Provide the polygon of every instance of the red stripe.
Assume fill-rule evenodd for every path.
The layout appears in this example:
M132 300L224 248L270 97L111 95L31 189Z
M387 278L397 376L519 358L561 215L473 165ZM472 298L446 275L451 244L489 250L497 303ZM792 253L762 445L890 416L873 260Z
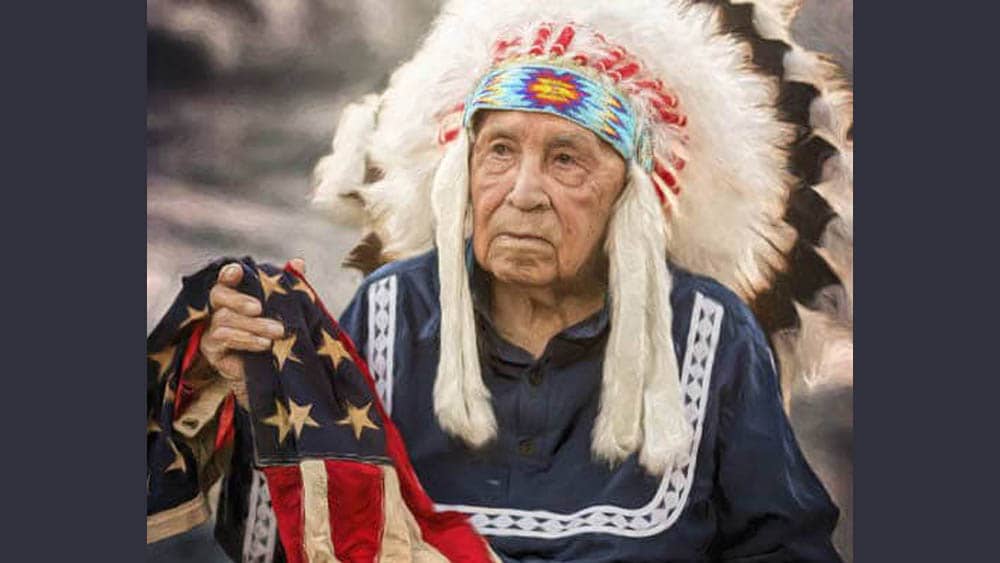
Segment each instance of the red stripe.
M191 366L199 350L201 338L205 328L205 321L199 321L194 326L191 334L188 340L182 360L180 374L178 379L177 390L175 395L174 412L175 417L180 416L190 403L193 396L193 389L188 385L184 379L184 375Z
M213 451L218 451L234 439L234 425L235 395L231 392L226 398L220 413Z
M302 481L299 466L279 466L263 467L272 502L272 507L276 515L279 535L288 563L307 563L303 549L303 530Z
M399 476L401 492L404 500L417 521L424 539L452 562L473 563L488 563L492 561L485 540L474 531L465 515L457 512L436 512L432 501L420 484L409 458L399 431L392 422L378 397L374 381L366 364L358 353L354 344L347 333L342 331L313 288L300 272L287 262L285 271L297 276L317 295L316 303L334 327L338 328L338 338L351 356L352 360L364 377L383 424L386 441L386 449Z
M372 464L354 461L324 460L328 478L328 499L330 514L332 539L337 558L343 562L372 562L377 560L384 523L384 507L383 476L381 468Z

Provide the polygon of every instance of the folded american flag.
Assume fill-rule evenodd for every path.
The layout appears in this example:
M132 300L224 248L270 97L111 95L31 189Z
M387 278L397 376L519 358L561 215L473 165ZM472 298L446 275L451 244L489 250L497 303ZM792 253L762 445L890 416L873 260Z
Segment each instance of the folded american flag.
M401 437L377 397L372 377L347 334L343 333L303 276L288 264L283 270L245 258L238 261L244 272L239 290L262 301L263 315L281 321L287 329L284 338L276 339L270 352L244 354L254 462L265 475L285 556L289 562L378 561L446 561L483 562L496 560L487 544L458 512L437 512L416 478ZM234 410L239 408L232 393L217 375L199 376L197 349L209 314L208 294L226 260L220 260L185 280L180 295L148 339L147 452L147 542L187 530L207 518L203 493L223 472L218 461L234 441Z

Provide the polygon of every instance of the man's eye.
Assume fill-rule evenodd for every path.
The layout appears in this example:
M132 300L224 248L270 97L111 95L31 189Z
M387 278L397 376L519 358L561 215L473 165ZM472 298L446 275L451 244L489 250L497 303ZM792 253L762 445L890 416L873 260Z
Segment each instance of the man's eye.
M492 153L499 156L506 156L510 154L511 150L509 146L502 144L497 144L492 146Z
M571 165L576 162L574 158L570 155L566 153L561 153L556 156L556 162L561 165Z

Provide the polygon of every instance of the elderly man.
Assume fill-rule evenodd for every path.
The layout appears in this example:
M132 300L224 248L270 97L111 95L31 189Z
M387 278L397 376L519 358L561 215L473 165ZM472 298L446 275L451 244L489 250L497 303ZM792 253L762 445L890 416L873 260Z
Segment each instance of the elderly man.
M428 210L408 203L424 197L433 216L433 249L388 264L367 276L339 322L372 363L383 403L401 433L421 484L440 509L464 512L500 558L511 561L839 561L829 539L839 513L801 453L782 407L775 365L765 336L742 299L713 279L688 271L730 253L741 275L757 268L759 249L742 246L745 233L769 230L784 180L777 149L754 152L752 142L779 142L784 130L761 105L773 92L741 65L742 51L712 53L720 46L702 10L680 10L669 3L647 8L705 43L684 62L668 61L679 89L722 76L685 110L654 61L633 55L600 32L601 24L640 45L661 31L631 32L635 14L618 22L582 9L555 23L516 9L488 16L470 5L444 14L427 40L426 55L400 70L383 99L382 120L404 114L406 86L442 87L449 94L433 100L442 154L423 186L404 196L399 216ZM261 318L262 303L238 291L242 269L226 267L210 295L212 314L199 344L202 358L220 375L238 382L243 376L241 353L268 350L288 329L275 319ZM729 223L692 236L690 224L712 208ZM490 44L489 49L462 48L450 42L458 28L469 45ZM483 55L470 83L468 62L446 58ZM490 17L498 20L481 35L468 27ZM732 102L715 106L712 98L729 94Z

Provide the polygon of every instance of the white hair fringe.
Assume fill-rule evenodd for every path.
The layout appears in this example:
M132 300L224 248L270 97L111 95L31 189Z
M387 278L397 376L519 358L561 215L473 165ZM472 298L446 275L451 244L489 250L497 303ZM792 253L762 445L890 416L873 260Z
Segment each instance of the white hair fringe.
M629 169L629 179L611 218L606 244L610 265L611 329L604 358L601 403L592 438L592 451L596 458L612 463L617 463L638 450L640 463L650 474L661 475L676 461L687 453L692 435L692 428L684 416L677 361L672 337L671 280L666 264L665 248L666 224L651 180L639 166L632 162Z
M481 376L474 316L465 260L466 215L469 206L468 179L469 138L464 131L449 146L435 174L431 191L431 205L435 223L435 240L438 250L441 322L440 329L440 357L433 392L435 414L439 423L446 432L460 438L473 447L480 447L496 436L496 422L492 407L490 394Z

